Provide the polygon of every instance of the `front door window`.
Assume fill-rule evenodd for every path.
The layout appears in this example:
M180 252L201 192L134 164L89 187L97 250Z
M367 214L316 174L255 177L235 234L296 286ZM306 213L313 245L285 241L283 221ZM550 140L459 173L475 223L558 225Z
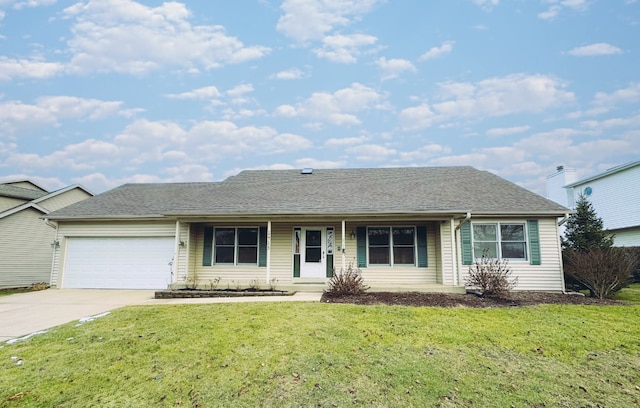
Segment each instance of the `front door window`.
M308 227L302 229L301 256L300 277L305 278L321 278L326 276L326 253L325 249L326 243L326 238L325 229L320 227Z

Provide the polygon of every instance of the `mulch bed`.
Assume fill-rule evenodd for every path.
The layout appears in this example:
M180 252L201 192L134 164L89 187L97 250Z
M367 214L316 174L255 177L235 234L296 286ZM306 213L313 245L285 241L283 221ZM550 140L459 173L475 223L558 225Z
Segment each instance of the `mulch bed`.
M625 303L609 299L597 299L575 294L568 294L537 292L513 292L506 298L485 298L472 294L425 293L411 292L368 292L356 295L342 295L325 292L322 297L322 302L329 303L345 303L363 305L391 305L414 306L488 308L486 307L507 307L530 306L542 304L594 305L624 305Z

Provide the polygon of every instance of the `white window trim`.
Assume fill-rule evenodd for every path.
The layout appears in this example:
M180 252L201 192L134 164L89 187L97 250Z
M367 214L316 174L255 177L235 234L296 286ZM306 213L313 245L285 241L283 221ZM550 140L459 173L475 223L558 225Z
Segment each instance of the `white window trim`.
M366 263L368 267L394 267L399 268L403 267L410 268L417 266L418 249L417 248L417 225L381 225L377 226L366 226ZM414 264L395 264L393 254L393 236L392 229L395 228L413 228L413 244ZM389 256L390 264L384 264L370 263L369 260L370 259L369 254L370 247L369 240L369 229L379 229L384 228L389 229Z
M498 255L497 259L518 262L529 262L529 250L530 246L529 237L527 226L527 222L523 221L514 221L512 222L472 222L471 239L472 241L471 246L473 258L479 258L483 255L476 256L475 251L475 238L473 226L478 225L496 225L497 241L497 247ZM524 240L525 245L524 252L525 258L502 258L502 239L500 225L513 225L515 224L523 226ZM521 242L519 241L504 241L507 242ZM488 241L480 241L483 242L490 242Z
M232 266L247 265L256 266L259 264L260 252L260 226L215 226L213 232L213 240L212 247L213 245L212 256L212 265L223 265ZM238 229L251 229L253 228L257 230L256 253L256 263L238 263L239 245L239 238ZM234 229L234 259L233 263L220 263L216 262L216 254L217 250L216 239L216 229Z

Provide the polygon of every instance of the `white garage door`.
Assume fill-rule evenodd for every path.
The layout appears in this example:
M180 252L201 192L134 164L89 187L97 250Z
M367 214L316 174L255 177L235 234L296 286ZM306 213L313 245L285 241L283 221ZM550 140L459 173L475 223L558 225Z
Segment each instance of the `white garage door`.
M171 281L171 265L174 249L174 237L150 237L128 238L69 238L67 243L63 287L68 288L146 289L165 289Z

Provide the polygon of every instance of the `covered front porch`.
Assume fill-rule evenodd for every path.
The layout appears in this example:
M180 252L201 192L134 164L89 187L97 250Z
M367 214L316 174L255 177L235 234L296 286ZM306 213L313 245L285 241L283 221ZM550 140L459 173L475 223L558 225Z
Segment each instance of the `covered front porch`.
M360 271L366 284L374 291L464 292L458 259L456 226L460 223L460 217L420 218L406 217L366 217L343 219L300 219L282 218L186 219L176 221L176 244L174 262L172 266L172 287L194 286L205 289L215 286L219 289L256 287L265 288L274 287L279 290L322 291L328 288L327 283L334 274L351 267Z

